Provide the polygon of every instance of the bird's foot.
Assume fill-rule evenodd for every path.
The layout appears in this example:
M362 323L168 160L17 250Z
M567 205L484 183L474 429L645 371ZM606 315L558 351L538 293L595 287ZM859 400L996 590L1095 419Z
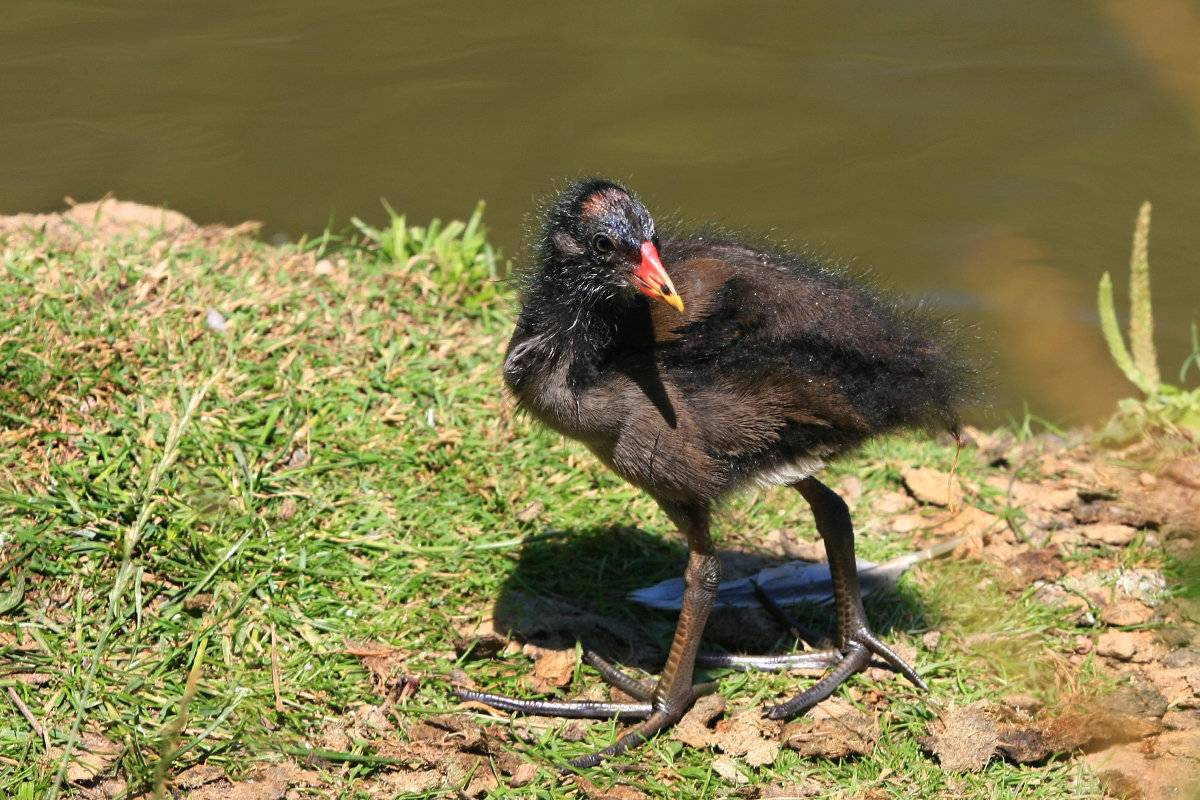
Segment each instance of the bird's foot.
M756 594L766 610L799 639L823 648L819 650L779 655L737 655L731 654L697 655L696 665L706 669L727 668L738 670L754 669L766 671L831 668L830 672L816 684L785 703L764 708L764 712L772 719L782 719L803 712L826 698L852 675L864 669L875 655L894 668L920 688L927 691L928 687L911 666L881 641L870 629L863 615L853 614L851 624L856 632L843 650L833 649L829 639L807 628L793 618L756 584Z
M814 685L785 703L764 708L766 715L773 719L783 719L803 712L826 698L852 675L866 668L874 655L902 674L921 690L928 691L928 687L911 666L867 629L852 639L844 651L832 649L777 655L699 654L696 660L697 666L707 669L727 668L742 671L749 669L768 671L832 668L830 672Z
M861 608L852 606L847 615L846 627L852 632L842 650L834 649L830 640L806 627L794 619L759 586L754 584L755 593L764 608L799 639L824 649L814 651L774 656L698 656L697 665L707 668L726 667L736 669L770 670L832 668L818 683L783 704L767 707L764 711L771 719L783 719L804 711L826 698L852 675L866 668L875 655L902 674L924 692L929 688L912 667L878 638L871 629Z
M828 697L851 676L866 668L873 656L877 656L898 671L922 691L928 691L928 686L911 666L885 644L865 625L849 637L841 659L832 670L813 686L784 703L763 709L770 719L783 719L799 714ZM804 656L817 654L797 654Z
M675 699L657 707L653 701L656 685L631 678L592 651L585 651L584 660L599 672L605 681L633 698L637 702L623 703L588 701L525 699L471 690L456 690L452 693L461 700L479 702L496 709L520 713L579 719L641 719L641 723L625 733L608 747L570 761L568 770L588 768L638 745L665 729L673 726L699 697L713 692L717 687L716 681L698 684Z

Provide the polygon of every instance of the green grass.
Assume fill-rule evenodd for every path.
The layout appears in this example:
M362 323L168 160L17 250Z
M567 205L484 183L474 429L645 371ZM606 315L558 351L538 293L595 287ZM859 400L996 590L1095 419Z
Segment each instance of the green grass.
M684 551L651 501L606 472L579 447L515 417L500 390L499 367L514 311L477 213L466 223L412 229L399 217L385 231L358 224L357 240L332 237L281 249L213 232L89 241L75 249L37 234L11 237L2 247L0 357L0 794L22 798L71 796L112 777L117 797L171 792L171 780L195 764L217 765L236 781L266 763L292 758L324 777L323 797L380 797L379 776L392 766L386 745L418 720L457 708L448 691L450 671L461 667L483 688L525 695L531 661L517 650L485 661L457 659L459 632L517 593L563 600L642 628L665 645L674 622L625 601L624 592L677 573ZM997 697L1019 688L1053 698L1066 691L1052 666L1031 676L1015 663L1069 647L1060 613L994 586L980 567L951 565L906 576L897 594L868 601L877 628L913 646L938 700L916 694L898 680L854 679L853 691L878 690L892 697L876 756L840 761L804 759L785 748L772 766L742 770L751 784L782 784L810 777L853 796L1081 797L1080 769L1069 761L1031 769L995 760L978 775L947 774L916 742L940 702ZM599 787L626 782L653 796L725 797L739 788L713 772L713 755L661 736L626 757L588 773ZM771 528L795 526L811 537L810 515L795 493L776 491L738 497L721 514L719 546L754 548ZM835 473L860 475L867 493L897 486L902 466L950 465L953 448L898 439L875 444ZM548 767L609 742L615 726L594 723L582 742L566 742L551 729L507 748L540 764L538 797L576 796ZM735 707L786 695L799 679L780 675L725 675L721 686ZM345 726L405 674L421 677L420 692L395 706L389 731ZM909 539L876 531L861 539L862 556L879 560L908 550ZM387 675L374 676L357 655L366 642L394 647ZM970 632L1014 636L1014 653L968 646ZM920 634L934 627L949 633L935 652L926 652ZM85 749L100 749L94 779L77 763ZM595 673L581 669L574 690L595 687ZM205 324L212 308L228 319L223 331ZM960 470L969 476L985 468L966 456ZM544 509L526 522L517 514L536 502ZM502 784L493 797L530 796Z

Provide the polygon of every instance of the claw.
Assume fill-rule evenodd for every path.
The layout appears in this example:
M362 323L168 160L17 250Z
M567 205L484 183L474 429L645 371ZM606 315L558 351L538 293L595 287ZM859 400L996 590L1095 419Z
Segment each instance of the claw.
M872 655L879 656L923 691L928 691L928 686L908 664L870 632L866 632L851 642L842 661L816 684L784 703L766 708L765 712L770 719L783 719L801 713L825 699L851 676L864 669L870 662Z

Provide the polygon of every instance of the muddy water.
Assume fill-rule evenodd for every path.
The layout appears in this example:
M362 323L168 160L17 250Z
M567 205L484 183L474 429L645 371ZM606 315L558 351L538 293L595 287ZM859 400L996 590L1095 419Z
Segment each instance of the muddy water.
M1200 300L1200 4L1192 0L887 4L604 3L581 8L546 2L513 7L492 3L323 2L182 4L10 1L0 22L0 212L43 211L106 193L177 208L204 222L262 219L269 235L296 237L358 215L379 223L381 196L415 220L464 215L483 197L495 238L508 254L518 251L523 217L536 197L565 177L598 172L629 181L654 210L761 232L873 270L878 281L950 309L977 325L994 357L992 422L1030 410L1059 423L1092 422L1132 391L1112 365L1100 339L1093 299L1101 271L1124 273L1135 211L1144 198L1156 203L1151 248L1159 344L1167 380L1177 377Z

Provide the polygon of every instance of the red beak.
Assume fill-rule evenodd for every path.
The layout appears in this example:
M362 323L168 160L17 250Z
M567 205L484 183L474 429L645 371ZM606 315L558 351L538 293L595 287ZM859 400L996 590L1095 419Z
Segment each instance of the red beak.
M652 242L646 241L641 246L640 250L642 258L639 266L632 274L634 285L642 293L674 308L683 313L684 305L662 263L657 250Z

